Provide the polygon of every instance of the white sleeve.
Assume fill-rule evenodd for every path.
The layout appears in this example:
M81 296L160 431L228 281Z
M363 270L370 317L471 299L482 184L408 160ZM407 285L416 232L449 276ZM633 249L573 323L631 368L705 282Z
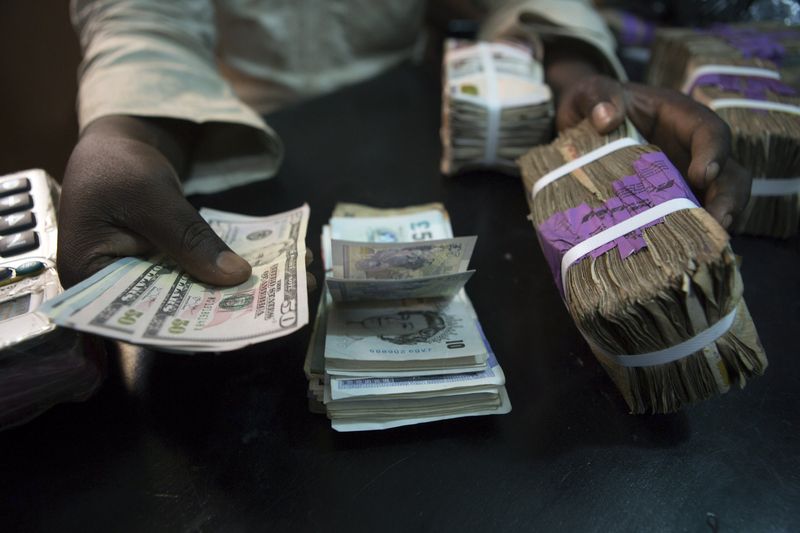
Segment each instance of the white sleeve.
M284 150L280 140L256 112L238 99L217 69L214 51L216 35L212 0L72 0L71 15L84 54L79 73L78 117L81 130L98 118L110 115L127 115L182 119L202 124L189 179L185 185L185 193L211 192L271 176L277 171Z
M602 18L594 8L589 0L539 0L501 1L495 0L489 3L492 7L488 16L481 29L480 37L487 40L522 33L547 41L574 40L587 44L595 51L606 73L622 80L626 80L626 74L615 53L615 40Z

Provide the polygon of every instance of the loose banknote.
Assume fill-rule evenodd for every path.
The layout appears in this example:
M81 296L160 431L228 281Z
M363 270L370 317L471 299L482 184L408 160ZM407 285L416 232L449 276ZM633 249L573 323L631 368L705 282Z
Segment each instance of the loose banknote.
M68 290L42 310L59 325L170 351L226 351L289 334L308 323L305 263L305 241L309 212L308 205L270 217L252 217L213 210L200 210L212 229L237 253L252 265L252 273L248 281L233 287L217 287L198 282L168 259L157 257L149 259L123 258L85 282Z
M326 282L334 301L368 301L419 298L452 297L464 286L474 272L467 270L475 244L476 236L412 242L364 242L333 240L331 244L332 271Z
M326 370L331 374L356 376L405 375L425 375L455 373L486 368L488 354L480 332L475 322L471 306L464 296L459 295L452 299L418 300L364 304L335 305L329 310L326 334L325 357Z
M459 273L467 270L477 238L473 236L422 242L402 243L365 243L349 241L332 240L333 271L334 277L346 279L410 279Z
M476 271L470 270L465 272L411 279L386 279L346 280L330 278L325 281L333 300L345 302L354 301L398 300L409 298L449 298L455 296Z
M397 209L383 210L357 204L348 204L342 203L337 205L332 218L323 228L321 245L326 273L332 269L332 260L331 243L333 239L347 241L384 243L425 241L452 238L453 234L448 215L441 204L427 204L416 209Z

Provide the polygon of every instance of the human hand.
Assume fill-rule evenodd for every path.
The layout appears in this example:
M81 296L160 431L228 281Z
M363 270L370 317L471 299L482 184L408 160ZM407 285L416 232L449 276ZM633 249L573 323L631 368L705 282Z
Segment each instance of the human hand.
M749 199L752 178L748 172L730 157L731 143L730 129L713 111L678 92L634 83L621 83L606 76L592 75L584 78L564 90L558 106L556 121L559 130L571 127L588 118L599 133L607 133L619 127L627 117L648 141L659 146L686 177L689 183L702 199L706 209L726 229L730 227L735 217L743 211Z
M216 234L182 194L178 173L186 158L186 145L162 128L133 117L105 117L89 125L72 153L64 176L59 212L58 267L60 278L65 287L69 287L121 257L165 253L199 281L215 285L236 285L247 280L251 272L250 265L232 251Z

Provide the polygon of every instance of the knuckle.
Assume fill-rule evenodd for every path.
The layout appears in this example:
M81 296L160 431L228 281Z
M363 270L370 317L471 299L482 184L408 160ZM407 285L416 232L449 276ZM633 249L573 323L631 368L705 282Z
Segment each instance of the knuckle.
M217 236L206 222L202 220L195 220L184 226L182 237L180 242L183 250L188 252L192 252L197 250L211 242L216 242Z

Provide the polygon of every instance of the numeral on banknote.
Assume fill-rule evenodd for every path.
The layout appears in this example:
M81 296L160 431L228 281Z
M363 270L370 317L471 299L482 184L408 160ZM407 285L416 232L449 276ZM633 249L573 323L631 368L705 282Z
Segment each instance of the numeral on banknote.
M137 319L142 316L143 313L139 311L133 309L129 309L118 319L118 323L122 325L130 326L135 324Z
M433 239L433 235L431 231L424 231L420 233L417 233L417 230L428 230L430 227L430 223L426 221L415 222L410 224L411 230L415 233L412 233L412 240L428 240Z
M285 328L293 325L296 319L296 300L287 300L282 303L281 307L281 311L282 315L280 319L280 325Z
M178 335L184 333L186 330L186 326L188 326L189 322L188 320L174 319L171 324L168 330L170 333Z

